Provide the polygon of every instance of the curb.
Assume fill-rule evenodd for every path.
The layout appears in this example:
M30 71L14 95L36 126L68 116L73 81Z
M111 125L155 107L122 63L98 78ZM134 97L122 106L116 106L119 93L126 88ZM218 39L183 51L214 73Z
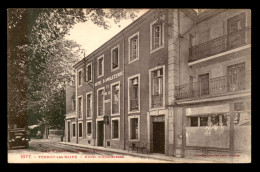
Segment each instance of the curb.
M222 163L218 161L206 160L199 160L183 158L172 157L166 158L155 157L152 155L146 154L141 154L126 152L120 152L116 150L107 149L105 150L94 147L88 147L79 145L64 143L66 142L58 142L58 144L68 145L71 146L86 149L101 150L105 152L109 152L119 154L134 156L137 157L146 158L150 159L148 158L164 161L171 162L188 163Z

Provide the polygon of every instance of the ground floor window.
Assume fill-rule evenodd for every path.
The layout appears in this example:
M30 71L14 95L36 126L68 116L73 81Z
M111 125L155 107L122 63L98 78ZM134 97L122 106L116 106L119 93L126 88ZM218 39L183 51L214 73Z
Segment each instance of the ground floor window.
M79 129L79 137L82 137L82 130L83 126L82 128L82 123L79 123L78 127Z
M137 118L131 118L130 121L130 139L133 140L134 139L138 139L139 137L138 133L138 129L139 125L138 127L139 119Z
M87 122L87 134L91 134L91 122Z
M113 120L112 121L112 139L119 139L119 119L115 119Z
M72 125L73 130L72 128L73 131L73 137L77 136L76 135L76 127L75 123L73 124Z
M197 116L191 117L189 118L190 122L190 126L193 127L210 126L227 126L228 119L229 115L227 114L213 114L209 115Z

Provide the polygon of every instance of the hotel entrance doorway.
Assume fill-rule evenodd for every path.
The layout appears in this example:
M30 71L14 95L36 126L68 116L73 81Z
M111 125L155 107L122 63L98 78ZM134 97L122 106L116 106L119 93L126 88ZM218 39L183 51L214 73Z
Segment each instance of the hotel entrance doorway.
M98 121L97 124L97 146L104 146L104 122L102 121Z
M164 122L153 122L153 152L156 153L160 153L164 154L165 152L165 126Z

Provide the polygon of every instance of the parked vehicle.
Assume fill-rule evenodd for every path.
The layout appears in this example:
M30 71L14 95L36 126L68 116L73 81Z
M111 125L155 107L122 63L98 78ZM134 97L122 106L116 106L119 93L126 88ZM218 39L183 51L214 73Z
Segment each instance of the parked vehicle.
M8 134L8 149L21 148L26 148L26 150L29 146L29 143L30 139L27 134L26 129L22 128L16 128L14 129L9 129Z

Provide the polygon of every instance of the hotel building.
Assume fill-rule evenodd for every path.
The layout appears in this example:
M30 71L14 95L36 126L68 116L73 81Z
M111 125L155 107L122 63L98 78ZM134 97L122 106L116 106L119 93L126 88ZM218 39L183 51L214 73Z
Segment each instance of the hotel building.
M119 149L128 149L129 142L146 142L148 153L162 153L170 156L183 157L187 155L226 153L230 154L250 152L251 148L251 68L251 20L251 10L206 10L198 13L192 9L152 9L135 21L78 63L74 65L76 72L75 97L70 91L66 99L68 106L75 107L75 111L69 108L66 115L65 126L65 141L81 144L114 148Z

